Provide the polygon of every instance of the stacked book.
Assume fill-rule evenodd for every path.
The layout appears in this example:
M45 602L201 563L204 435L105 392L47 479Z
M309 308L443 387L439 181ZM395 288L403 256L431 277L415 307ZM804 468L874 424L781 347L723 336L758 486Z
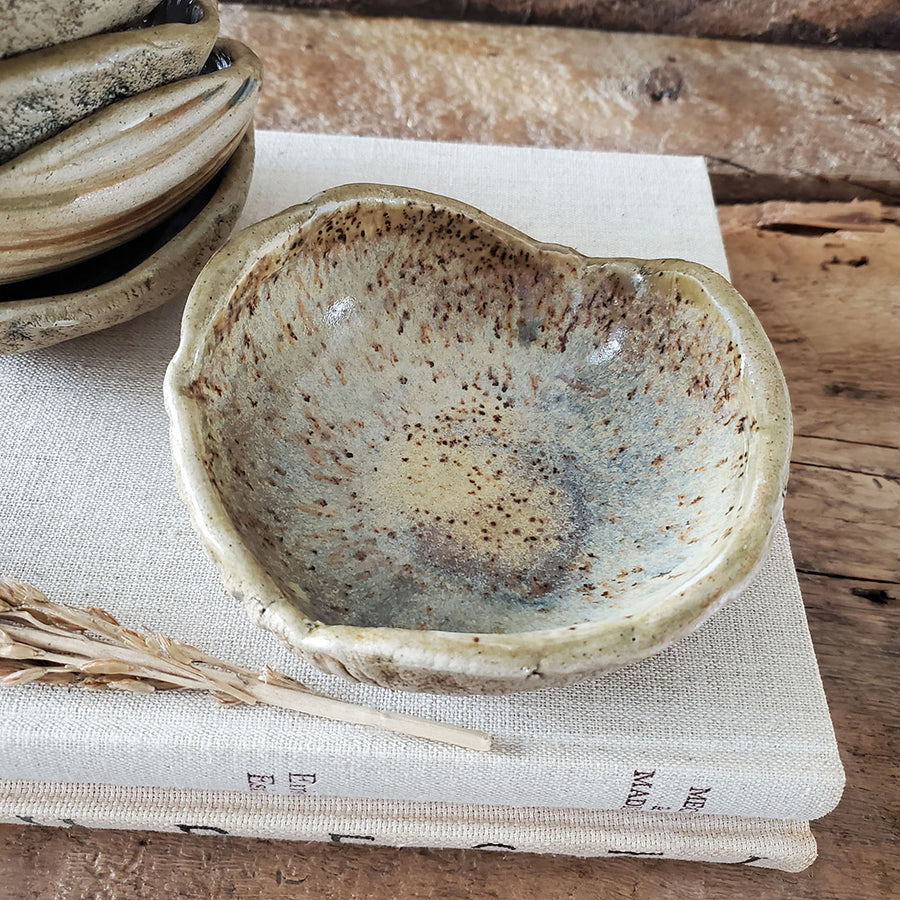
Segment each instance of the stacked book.
M127 626L166 633L231 663L258 670L267 664L317 690L352 702L485 731L494 737L491 752L480 753L262 706L222 708L200 694L179 691L137 695L32 684L0 692L0 820L48 825L143 829L406 846L467 847L594 856L630 855L733 862L799 871L816 857L808 820L828 814L841 797L843 774L783 523L779 523L768 559L753 586L695 633L660 655L607 676L565 688L493 697L454 697L407 694L345 682L310 668L249 622L240 606L224 592L191 527L172 477L161 388L164 370L178 343L180 310L172 304L123 326L41 351L0 360L0 577L32 583L58 602L105 608ZM264 133L257 135L257 166L243 222L250 223L337 183L372 181L423 188L468 202L540 240L567 244L593 256L686 257L728 274L708 179L701 159L393 141L379 139Z

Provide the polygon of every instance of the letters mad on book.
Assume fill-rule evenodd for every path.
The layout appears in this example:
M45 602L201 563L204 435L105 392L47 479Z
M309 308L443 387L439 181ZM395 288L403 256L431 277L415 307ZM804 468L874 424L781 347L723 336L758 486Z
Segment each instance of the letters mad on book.
M631 782L627 796L621 808L626 809L639 809L657 811L665 811L696 812L701 810L705 807L711 788L691 786L679 807L656 805L648 805L656 775L656 770L646 771L634 769Z

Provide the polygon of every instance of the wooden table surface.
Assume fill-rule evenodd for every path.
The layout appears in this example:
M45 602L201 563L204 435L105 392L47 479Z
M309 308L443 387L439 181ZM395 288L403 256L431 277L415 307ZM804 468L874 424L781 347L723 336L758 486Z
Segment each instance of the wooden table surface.
M0 826L0 898L322 898L602 898L878 898L891 896L898 882L897 701L900 678L894 618L900 583L900 207L867 203L758 203L718 208L734 283L754 308L775 345L791 390L796 432L786 514L812 633L848 779L844 798L835 812L813 825L821 857L801 874L663 860L581 859L461 850L437 851L266 841L241 838ZM293 81L289 61L296 48L257 28L263 21L231 9L223 15L225 29L256 46L280 92L293 89L298 110L303 107L302 85ZM316 127L325 131L346 130L345 104L336 93L288 123L264 97L257 123L261 127ZM442 137L439 115L429 117L426 102L408 136ZM477 121L471 134L454 118L443 137L478 139ZM581 134L556 135L559 146L584 146ZM500 106L513 100L487 91L485 103ZM447 109L447 96L435 96L434 109Z

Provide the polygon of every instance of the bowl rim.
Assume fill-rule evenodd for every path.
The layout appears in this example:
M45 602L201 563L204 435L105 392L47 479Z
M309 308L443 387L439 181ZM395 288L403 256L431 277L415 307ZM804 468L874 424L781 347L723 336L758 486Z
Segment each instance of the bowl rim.
M69 15L69 4L59 3L53 6L44 0L31 0L31 2L18 4L6 3L0 4L0 30L13 28L16 24L16 16L42 14L50 24L30 31L30 37L19 27L0 42L0 59L5 59L51 46L74 41L115 30L126 29L152 12L161 0L143 0L123 6L122 0L94 0L92 14L76 18Z
M250 48L233 38L217 38L208 59L216 62L216 68L143 91L105 106L0 165L0 284L24 280L59 269L115 248L157 224L205 186L233 153L251 125L263 77L262 63ZM168 148L161 152L157 141L149 151L147 134L165 127L172 114L192 115L205 110L205 122L180 123L176 133L168 135ZM137 169L133 158L123 167L121 143L137 144L140 129L144 168ZM82 175L77 162L86 149L97 157L102 148L102 164ZM52 179L60 172L69 174L63 185Z
M45 91L44 103L50 99L54 110L65 109L72 98L74 78L103 73L112 76L125 65L131 64L136 57L155 60L158 65L158 76L136 90L125 92L90 109L82 107L74 118L64 117L60 126L41 134L38 139L17 148L11 156L4 153L0 164L4 164L87 117L115 103L167 84L178 78L195 77L211 54L217 40L220 22L217 0L188 0L202 15L195 22L183 21L139 24L133 28L91 35L67 42L0 59L0 111L12 115L10 106L38 85ZM196 71L188 71L180 61L181 71L172 71L172 60L192 54L199 61ZM150 14L161 8L163 4L175 0L162 0Z
M216 565L226 589L245 604L254 622L274 633L292 649L329 671L370 682L372 670L448 676L487 689L523 690L574 681L645 658L661 650L696 627L750 584L764 560L782 509L792 441L792 422L787 386L770 341L747 303L724 277L703 265L682 260L589 257L569 247L537 241L466 203L424 191L396 186L356 183L330 189L239 232L206 263L189 296L183 318L180 344L167 370L164 387L174 465L179 486L200 539ZM539 630L496 634L326 624L309 618L284 594L241 538L203 463L203 407L191 386L203 357L208 329L261 257L277 249L319 215L362 201L433 204L466 215L503 238L522 243L537 253L562 254L578 263L579 271L598 266L629 272L671 272L684 288L702 292L726 321L742 357L741 380L752 384L758 430L747 433L757 452L750 454L743 514L712 559L665 598L636 614ZM385 678L376 683L409 688L402 678Z
M0 300L0 355L44 348L123 323L152 310L177 297L184 298L192 285L191 271L184 272L185 265L203 244L221 234L215 242L220 247L227 239L227 232L239 216L248 194L255 156L255 136L252 126L247 131L237 148L212 180L220 179L204 205L158 248L138 261L129 269L111 280L79 290L17 300ZM184 209L196 199L196 195L170 215L162 224L183 214ZM12 334L25 331L29 336L18 346L13 346ZM163 273L171 273L169 279L160 284L157 279Z
M5 79L34 77L48 66L65 66L67 60L84 58L93 63L124 49L140 48L149 44L156 53L168 49L175 50L189 41L202 41L212 47L219 32L220 19L217 0L189 0L202 11L202 16L193 22L177 20L162 22L146 22L167 0L156 0L155 4L146 15L133 25L82 36L65 42L52 44L0 58L0 71Z

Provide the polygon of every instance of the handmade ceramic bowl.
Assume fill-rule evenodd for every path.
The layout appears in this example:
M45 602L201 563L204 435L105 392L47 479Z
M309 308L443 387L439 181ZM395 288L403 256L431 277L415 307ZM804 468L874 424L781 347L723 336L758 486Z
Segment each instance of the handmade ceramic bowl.
M216 0L164 0L139 28L91 37L0 61L0 162L4 162L88 115L123 98L199 72L212 50L217 36L219 23Z
M329 191L239 234L209 262L194 285L184 317L181 346L167 373L166 389L176 470L196 528L232 593L245 601L253 617L325 671L394 688L438 692L499 692L560 685L630 663L664 648L745 587L764 556L785 488L792 427L786 387L770 344L749 307L724 279L701 265L675 260L589 259L570 249L540 243L462 203L404 188L353 185Z
M128 25L138 21L156 6L159 0L5 0L0 6L0 58L23 52L69 41Z
M234 40L220 40L204 73L113 103L0 166L0 283L19 280L67 266L121 244L152 227L199 190L230 157L251 122L262 74L260 61L249 49Z
M122 323L163 304L187 295L199 270L228 237L244 205L252 174L254 157L253 131L249 131L222 170L196 195L156 227L127 244L65 270L14 284L0 285L0 354L41 348Z

